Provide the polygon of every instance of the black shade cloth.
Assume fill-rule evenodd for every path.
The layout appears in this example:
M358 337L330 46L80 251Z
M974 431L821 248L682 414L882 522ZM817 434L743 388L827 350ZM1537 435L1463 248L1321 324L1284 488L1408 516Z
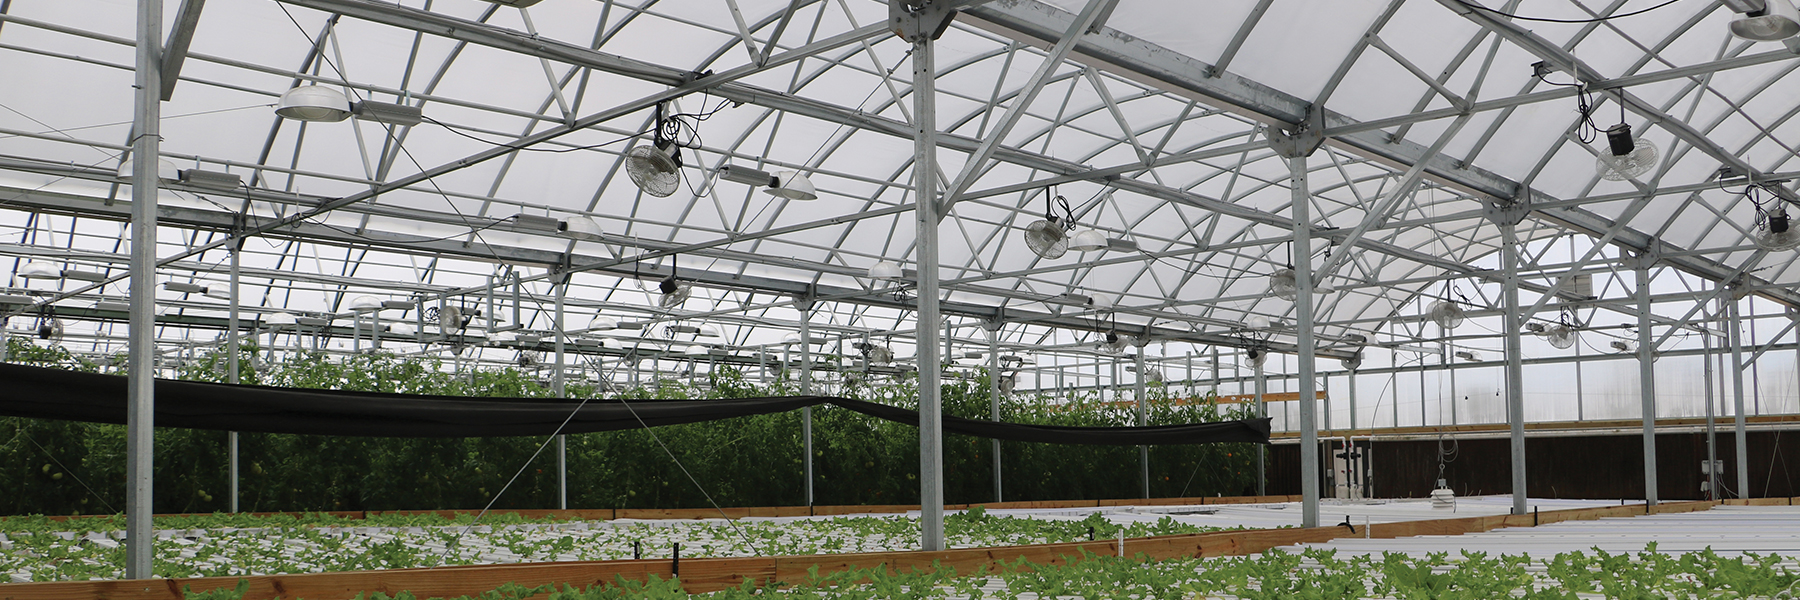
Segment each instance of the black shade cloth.
M456 397L268 387L158 379L155 384L156 426L250 432L378 437L468 437L550 435L566 420L562 433L584 433L690 423L788 411L828 403L870 416L917 427L920 415L915 411L859 400L822 396L692 400L581 400ZM0 415L121 424L126 421L127 377L0 363ZM1098 445L1153 445L1234 442L1269 443L1270 419L1143 427L1077 427L1017 424L945 416L943 422L945 432L1012 441Z

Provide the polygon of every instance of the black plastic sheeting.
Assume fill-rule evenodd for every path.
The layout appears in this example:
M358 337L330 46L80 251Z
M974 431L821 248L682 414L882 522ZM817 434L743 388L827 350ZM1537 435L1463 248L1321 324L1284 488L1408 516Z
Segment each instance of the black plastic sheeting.
M859 400L822 396L771 397L706 400L572 400L435 396L250 386L158 379L155 386L156 426L250 432L371 437L454 437L543 436L555 433L584 433L702 422L752 415L776 413L825 404L917 427L919 412ZM121 424L126 421L127 377L0 363L0 415ZM944 416L945 432L1011 441L1096 445L1164 445L1233 442L1269 443L1270 418L1210 423L1141 427L1074 427L1018 424Z

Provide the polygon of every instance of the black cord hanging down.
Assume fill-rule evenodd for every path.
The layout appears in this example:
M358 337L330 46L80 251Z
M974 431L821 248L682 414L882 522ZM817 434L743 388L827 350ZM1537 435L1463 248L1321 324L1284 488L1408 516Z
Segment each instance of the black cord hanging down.
M1462 0L1457 0L1459 4L1480 11L1516 20L1553 23L1577 24L1603 22L1648 13L1671 5L1680 0L1669 0L1654 6L1630 12L1585 19L1563 19L1523 16L1504 12Z

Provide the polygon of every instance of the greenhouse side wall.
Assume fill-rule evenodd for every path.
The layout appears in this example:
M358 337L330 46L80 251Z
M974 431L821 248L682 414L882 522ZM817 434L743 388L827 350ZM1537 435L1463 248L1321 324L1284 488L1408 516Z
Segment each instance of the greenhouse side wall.
M1445 442L1441 452L1438 440L1375 441L1371 453L1370 496L1379 497L1422 498L1428 496L1439 476L1440 453L1446 456L1442 476L1459 496L1510 493L1510 441L1502 436ZM1527 437L1527 451L1529 496L1539 498L1601 499L1643 499L1642 435L1622 434ZM1800 430L1765 430L1747 432L1751 497L1792 497L1800 494ZM1704 432L1658 433L1657 440L1659 496L1667 500L1704 499L1702 468L1707 452ZM1299 494L1298 444L1278 443L1270 448L1267 473L1269 494ZM1726 467L1721 480L1727 488L1735 487L1735 450L1728 421L1719 428L1717 457Z

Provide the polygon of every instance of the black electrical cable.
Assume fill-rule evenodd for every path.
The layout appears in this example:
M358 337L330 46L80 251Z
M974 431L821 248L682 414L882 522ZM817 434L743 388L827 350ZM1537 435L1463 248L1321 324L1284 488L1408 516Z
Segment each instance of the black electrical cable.
M1583 143L1591 143L1599 137L1600 129L1593 120L1592 115L1595 109L1592 93L1587 88L1584 83L1559 83L1548 80L1540 73L1536 78L1547 84L1555 86L1576 88L1577 110L1579 117L1575 133L1578 140Z
M1631 12L1586 19L1563 19L1532 17L1508 13L1463 0L1457 0L1458 3L1469 8L1516 20L1540 22L1574 24L1595 23L1644 14L1672 5L1680 0L1669 0L1657 5Z
M565 153L596 149L606 146L638 138L642 134L623 137L602 143L564 148L539 148L507 143L499 142L482 138L463 131L458 127L427 117L422 117L424 121L432 123L460 136L497 147L520 151L554 153Z

